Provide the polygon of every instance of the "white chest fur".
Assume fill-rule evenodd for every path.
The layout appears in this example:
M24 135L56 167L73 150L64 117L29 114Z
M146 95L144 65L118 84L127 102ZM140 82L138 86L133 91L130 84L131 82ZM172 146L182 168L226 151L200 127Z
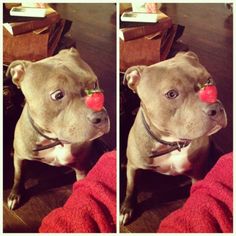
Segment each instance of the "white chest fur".
M162 156L161 156L154 158L149 158L147 166L144 166L148 169L152 169L160 173L168 175L177 175L181 174L187 170L191 168L191 164L188 158L190 154L191 156L190 149L190 144L188 147L182 148L180 152L177 150L171 152Z
M172 175L181 174L187 170L191 168L191 164L189 160L188 161L189 153L189 147L183 148L180 152L177 150L171 153L168 159L168 163L170 167L170 172L166 173Z
M50 165L55 166L64 166L74 162L75 157L74 156L72 153L71 146L71 144L64 144L63 146L59 145L56 146L45 150L39 151L37 156L36 159L39 158L41 159L39 160Z

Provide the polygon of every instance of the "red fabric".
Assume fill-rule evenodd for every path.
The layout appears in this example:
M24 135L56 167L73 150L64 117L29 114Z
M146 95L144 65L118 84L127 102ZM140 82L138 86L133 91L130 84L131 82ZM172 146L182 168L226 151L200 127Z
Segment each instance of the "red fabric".
M158 233L185 233L189 232L194 233L232 233L233 227L233 172L233 154L229 153L220 158L216 164L203 180L196 183L192 186L190 196L182 208L175 211L164 219L161 223L159 228Z
M94 167L83 180L76 182L73 186L73 192L63 207L54 210L44 218L38 232L44 233L48 232L69 233L75 232L88 233L96 233L100 232L107 233L116 232L116 151L105 153Z

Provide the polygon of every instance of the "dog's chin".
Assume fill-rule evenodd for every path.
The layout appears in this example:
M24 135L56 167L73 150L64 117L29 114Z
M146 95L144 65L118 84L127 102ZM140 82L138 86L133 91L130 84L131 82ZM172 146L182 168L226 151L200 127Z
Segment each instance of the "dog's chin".
M224 111L224 116L219 120L213 120L215 121L215 125L212 129L207 132L207 136L209 136L216 133L217 132L221 129L226 127L227 125L227 117L225 112Z
M191 134L190 136L189 134L181 135L181 138L175 138L176 141L182 141L182 142L187 140L189 141L200 138L204 136L210 136L216 133L221 129L223 128L222 125L216 124L214 127L209 130L208 130L203 131L202 129L202 132L195 133L195 135ZM179 137L178 135L177 137Z
M104 125L103 126L96 129L96 134L91 138L88 140L90 141L94 140L102 136L110 131L110 123L108 119L108 122Z
M91 141L96 139L102 136L110 131L110 120L108 119L105 123L101 125L96 127L97 126L92 126L88 128L88 132L84 135L83 139L78 139L72 134L63 135L58 134L57 137L63 144L71 144L79 142L79 143Z
M185 133L185 135L178 135L180 136L184 136L184 139L189 140L197 139L204 136L210 136L216 133L223 128L225 128L227 125L227 117L224 113L224 117L223 115L222 119L215 120L213 119L211 120L211 124L203 128L198 130L198 132L193 132Z
M207 133L207 137L208 136L212 135L219 131L222 127L222 126L217 124L218 125L216 125Z
M109 130L107 131L101 131L97 132L97 134L96 135L89 139L89 141L92 141L100 137L109 132Z
M187 135L186 134L185 139L180 139L181 141L186 140L192 140L200 138L204 136L210 136L216 133L221 129L223 128L223 126L219 124L216 124L214 127L209 130L207 130L204 132L197 133L199 134L195 136L191 136L191 137Z
M98 132L97 135L96 135L93 137L88 140L91 141L92 141L104 135L104 133L102 132Z

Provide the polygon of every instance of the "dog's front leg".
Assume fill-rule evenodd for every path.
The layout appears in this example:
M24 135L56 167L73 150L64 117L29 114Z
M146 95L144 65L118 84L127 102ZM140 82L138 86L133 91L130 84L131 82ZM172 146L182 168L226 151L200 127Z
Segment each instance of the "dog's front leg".
M13 210L19 207L22 196L24 189L24 180L22 175L22 171L24 164L24 160L20 159L17 155L14 155L14 183L11 191L9 197L8 195L7 203L10 210Z
M127 172L126 170L127 178L127 184L125 200L124 201L121 208L120 220L120 224L124 225L127 224L132 217L134 208L137 201L137 197L135 193L135 178L137 169L128 161L127 166Z

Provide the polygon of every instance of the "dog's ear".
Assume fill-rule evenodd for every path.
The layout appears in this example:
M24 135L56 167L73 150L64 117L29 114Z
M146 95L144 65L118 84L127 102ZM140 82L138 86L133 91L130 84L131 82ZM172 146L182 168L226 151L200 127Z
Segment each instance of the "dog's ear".
M187 58L191 60L193 60L197 62L199 62L199 58L198 57L194 52L190 51L186 52L180 52L176 54L176 57L181 56L181 55L186 57Z
M147 66L134 66L129 68L128 68L126 72L125 73L124 77L123 84L127 84L129 88L133 90L134 94L135 92L136 94L137 86L141 78L142 73L143 69Z
M10 77L11 75L13 83L19 88L20 88L20 84L23 79L25 72L26 69L31 62L30 61L20 60L15 60L17 61L13 61L8 67L6 74L7 77Z

